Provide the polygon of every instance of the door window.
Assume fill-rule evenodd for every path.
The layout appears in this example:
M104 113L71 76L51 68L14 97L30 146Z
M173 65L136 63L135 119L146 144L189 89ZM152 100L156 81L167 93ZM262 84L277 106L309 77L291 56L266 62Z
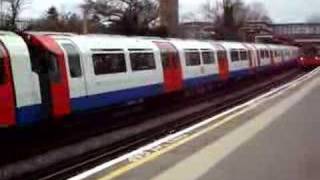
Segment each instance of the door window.
M60 82L61 79L59 66L58 61L58 60L54 54L48 51L44 54L45 60L43 65L45 69L44 71L48 70L47 71L49 75L49 78L54 82Z
M218 60L224 59L228 58L227 57L226 51L219 51L217 52Z
M167 51L162 51L161 53L162 65L164 69L176 69L180 67L180 65L179 56L177 52L174 52L169 50Z
M77 78L82 76L81 64L80 59L80 55L76 48L71 44L62 44L62 46L66 52L67 53L69 68L70 76L73 78Z

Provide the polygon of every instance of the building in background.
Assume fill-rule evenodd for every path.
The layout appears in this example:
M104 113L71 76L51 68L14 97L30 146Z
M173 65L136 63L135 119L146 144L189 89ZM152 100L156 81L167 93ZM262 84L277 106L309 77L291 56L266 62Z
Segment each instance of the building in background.
M196 22L189 22L181 23L179 26L179 32L178 37L182 38L201 39L215 39L215 34L216 36L215 30L214 23L206 22L202 22L198 21Z
M271 40L272 40L273 29L272 26L271 22L263 21L248 21L240 30L240 35L243 41L249 42L253 42L257 41L256 37L259 36L265 42Z
M297 23L277 24L273 24L268 22L264 22L250 21L241 29L244 41L257 42L275 42L293 44L297 44L303 46L312 44L320 48L320 23Z
M166 27L170 36L176 36L178 32L179 16L179 1L177 0L160 0L160 22L162 26Z

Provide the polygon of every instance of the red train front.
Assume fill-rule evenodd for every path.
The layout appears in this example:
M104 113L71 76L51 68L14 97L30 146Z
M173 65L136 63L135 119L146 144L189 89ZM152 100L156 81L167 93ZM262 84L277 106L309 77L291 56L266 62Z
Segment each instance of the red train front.
M303 48L303 50L302 54L299 59L298 62L301 67L305 69L314 68L319 67L320 65L320 55L317 48L315 47L306 47L308 48Z

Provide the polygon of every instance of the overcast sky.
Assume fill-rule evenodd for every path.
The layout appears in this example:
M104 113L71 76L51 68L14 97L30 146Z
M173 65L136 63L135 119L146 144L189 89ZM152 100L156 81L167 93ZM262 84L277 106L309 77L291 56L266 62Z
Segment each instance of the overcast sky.
M297 22L303 22L309 17L313 15L320 15L320 0L242 0L246 3L258 2L262 2L265 6L269 13L269 15L274 21L278 23ZM30 10L25 11L22 16L25 18L31 17L33 18L38 17L43 14L48 7L53 5L57 7L58 9L66 11L72 10L76 10L78 6L84 0L53 0L49 1L41 0L33 0ZM198 12L199 6L208 0L180 0L180 13L183 14L189 12Z

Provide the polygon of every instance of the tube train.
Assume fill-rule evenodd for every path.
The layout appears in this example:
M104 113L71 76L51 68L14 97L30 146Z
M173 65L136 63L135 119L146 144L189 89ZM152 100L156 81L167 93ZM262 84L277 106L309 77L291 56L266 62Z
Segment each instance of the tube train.
M302 52L300 57L298 61L299 66L304 69L309 69L313 68L318 67L320 66L320 55L318 49L316 47L310 46L312 47L306 47L301 50Z
M225 81L233 78L247 76L275 69L293 65L298 57L298 48L289 46L206 41L136 37L131 37L100 35L79 35L64 33L36 32L25 32L18 35L11 32L0 32L0 126L4 127L32 125L45 119L58 119L74 113L112 106L140 99L172 93L194 88L219 81Z

